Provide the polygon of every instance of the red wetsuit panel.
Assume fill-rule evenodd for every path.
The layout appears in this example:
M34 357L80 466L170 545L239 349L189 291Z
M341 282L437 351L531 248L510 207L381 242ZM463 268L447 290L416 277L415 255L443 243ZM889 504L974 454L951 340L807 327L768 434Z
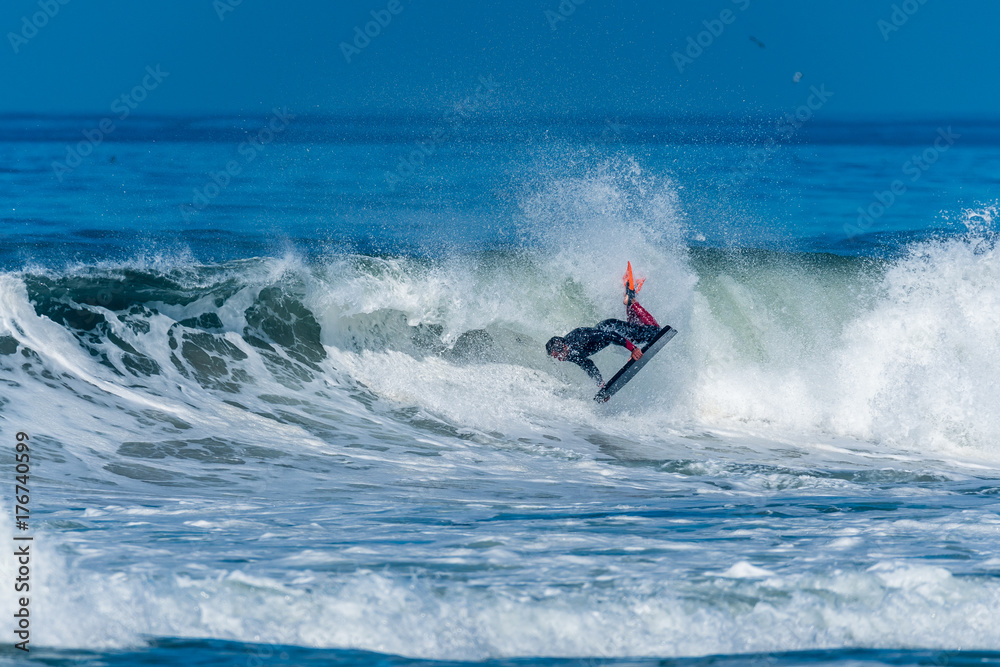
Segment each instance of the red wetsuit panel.
M627 320L629 324L636 324L659 327L660 326L653 316L644 309L638 302L633 300L627 310Z

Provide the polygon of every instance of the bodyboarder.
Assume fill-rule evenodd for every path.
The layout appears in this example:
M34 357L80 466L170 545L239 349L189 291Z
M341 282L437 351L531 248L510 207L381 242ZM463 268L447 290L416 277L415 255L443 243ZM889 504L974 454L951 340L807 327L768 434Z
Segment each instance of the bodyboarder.
M628 320L607 319L592 327L583 327L577 328L564 335L551 338L545 345L547 354L559 361L567 361L577 364L600 386L605 386L599 370L589 357L611 344L622 346L631 352L632 359L639 360L643 354L640 345L651 341L660 330L659 324L635 299L635 289L629 289L626 282L626 295L624 301Z

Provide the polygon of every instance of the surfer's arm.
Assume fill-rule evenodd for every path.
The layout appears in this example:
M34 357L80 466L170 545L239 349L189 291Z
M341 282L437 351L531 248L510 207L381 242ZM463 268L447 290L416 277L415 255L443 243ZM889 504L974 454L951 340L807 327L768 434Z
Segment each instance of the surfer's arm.
M624 347L630 352L634 352L634 350L638 349L636 345L619 333L612 331L605 331L606 338L605 341L605 345L609 343Z
M631 357L633 360L637 360L641 358L643 354L642 350L631 341L627 339L624 339L624 347L631 352Z
M644 355L641 349L631 341L616 332L608 331L606 333L609 342L626 348L627 350L631 352L631 357L634 361L639 359Z
M603 379L599 371L594 362L587 358L575 362L599 385L603 385Z

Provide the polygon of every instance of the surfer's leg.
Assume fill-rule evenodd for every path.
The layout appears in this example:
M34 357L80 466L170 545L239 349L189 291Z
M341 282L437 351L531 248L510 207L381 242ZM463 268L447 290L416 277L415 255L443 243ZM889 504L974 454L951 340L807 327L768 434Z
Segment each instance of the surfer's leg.
M618 334L635 343L645 343L650 341L659 332L659 327L655 325L634 324L615 319L609 319L601 322L595 327L600 330L613 332Z
M636 342L633 336L635 332L633 326L621 320L615 319L607 319L597 324L595 328L601 331L615 333L627 339Z
M653 326L659 329L659 325L653 316L641 306L638 302L633 300L627 309L628 323L632 325L636 325Z
M652 340L660 330L659 326L653 325L634 324L629 326L629 333L624 335L635 343L646 343Z
M627 323L617 319L611 318L613 319L607 319L598 323L594 328L603 331L608 331L624 335L629 326Z

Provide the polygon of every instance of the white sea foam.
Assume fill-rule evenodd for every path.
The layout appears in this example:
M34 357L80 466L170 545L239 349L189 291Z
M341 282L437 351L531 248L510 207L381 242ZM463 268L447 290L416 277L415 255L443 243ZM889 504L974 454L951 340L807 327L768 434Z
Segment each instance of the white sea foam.
M621 582L578 590L551 588L543 595L527 595L516 588L451 586L435 589L433 582L364 571L341 578L307 576L297 584L235 570L196 575L184 566L188 573L99 572L77 567L54 547L58 536L41 533L33 545L33 641L38 645L95 649L143 645L148 636L209 637L241 641L359 649L424 658L473 660L518 656L671 656L783 651L839 647L875 647L932 648L1000 646L1000 630L993 621L1000 598L1000 586L991 578L957 578L944 568L883 560L865 571L846 569L823 574L779 575L745 562L737 563L714 582L694 583L687 579ZM2 519L1 539L10 539L10 521ZM2 576L9 578L9 559L4 558Z

